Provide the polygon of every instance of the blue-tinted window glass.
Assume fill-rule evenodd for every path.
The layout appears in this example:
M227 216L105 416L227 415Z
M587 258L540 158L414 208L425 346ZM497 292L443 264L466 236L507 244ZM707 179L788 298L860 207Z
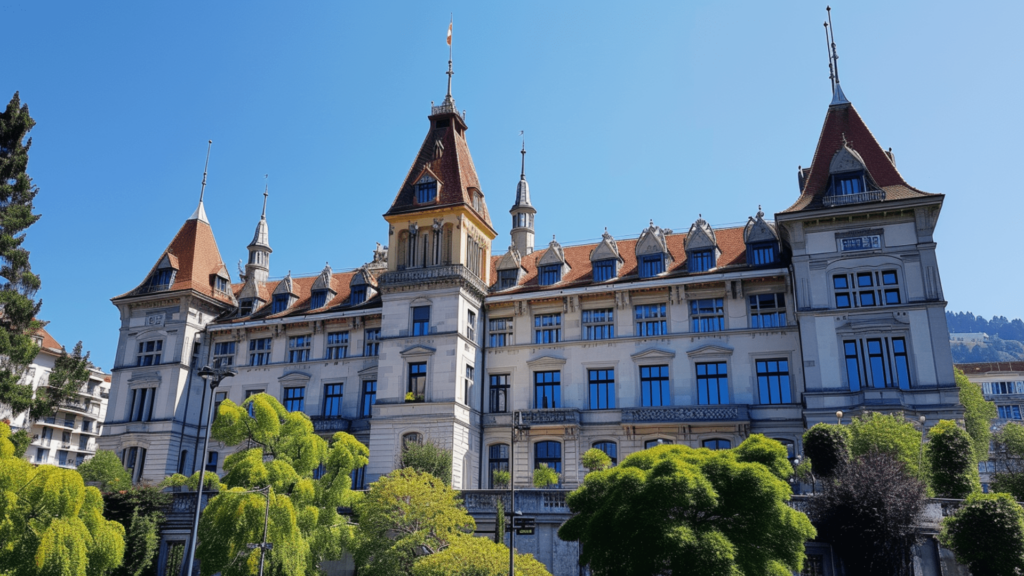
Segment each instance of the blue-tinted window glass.
M541 314L535 315L535 336L534 343L539 344L556 343L560 342L561 313L554 314Z
M312 309L317 309L323 307L326 303L327 290L318 290L313 292L312 291L310 307Z
M426 335L429 333L430 306L421 306L412 308L413 316L412 336Z
M749 250L748 263L753 266L762 266L775 263L776 259L776 249L774 243L762 243L750 246Z
M277 313L282 312L286 310L288 306L289 296L285 294L277 295L273 296L272 309L272 313Z
M884 366L882 347L882 340L873 339L867 340L868 356L868 361L873 388L883 388L886 384L886 372Z
M508 404L509 386L507 374L490 375L490 413L504 413L508 411Z
M617 444L614 442L598 442L593 444L593 448L603 451L611 460L613 466L617 465Z
M713 450L722 450L731 449L731 441L722 439L710 439L702 442L702 447Z
M724 312L723 299L718 298L716 299L706 299L692 300L690 313L691 319L691 331L696 332L708 332L724 330Z
M284 405L285 409L290 412L303 411L304 407L304 397L305 387L295 387L293 388L285 388Z
M169 286L173 273L173 269L165 268L157 271L152 277L150 285L155 288L165 288Z
M535 469L545 465L550 468L561 474L562 470L561 451L561 443L554 441L545 441L535 444ZM559 486L561 484L556 484L555 487Z
M323 413L324 417L337 417L341 415L343 394L343 384L326 384L324 388L324 409Z
M635 306L636 336L658 336L667 334L667 326L666 322L667 314L667 306L663 304Z
M756 360L756 368L760 398L760 403L767 404L791 403L791 396L788 366L788 359L773 359L771 360Z
M859 391L861 387L859 364L857 345L855 341L844 341L844 351L848 378L851 391Z
M377 356L379 353L379 349L381 332L381 328L373 328L365 330L364 356Z
M539 276L540 274L539 283L541 286L552 285L560 281L561 277L562 267L560 264L553 264L540 267Z
M407 391L413 394L416 400L421 400L425 399L426 374L426 362L409 363L409 379Z
M499 270L499 289L507 289L515 287L517 285L518 275L518 270L512 269L514 270Z
M854 175L835 176L834 194L839 195L849 195L864 192L862 175L858 173Z
M719 363L700 363L696 364L698 394L698 403L703 405L710 404L729 404L727 369L727 363L721 362Z
M490 446L489 451L488 479L490 483L489 487L492 489L496 488L494 477L494 473L498 471L509 471L509 446L506 444L498 444Z
M661 365L659 366L640 366L642 405L654 407L659 406L664 406L670 404L669 379L668 365Z
M905 339L903 338L894 338L892 342L893 346L896 375L898 382L898 386L902 389L906 390L910 388L909 365Z
M597 340L614 338L613 309L610 308L606 309L595 309L582 311L583 340Z
M417 203L425 203L433 201L436 198L437 186L436 182L428 182L426 183L421 183L417 185Z
M377 384L377 380L368 380L363 382L363 394L361 416L366 417L370 417L372 413L372 407L376 402Z
M368 287L364 286L351 287L350 300L350 305L355 305L363 303L366 299L367 295L367 288Z
M656 438L645 442L644 447L646 449L648 449L667 444L671 445L673 442L672 440L661 438Z
M715 267L713 250L701 250L688 253L688 270L691 272L701 272L710 270Z
M615 378L613 369L601 369L599 370L589 370L588 375L590 398L590 410L605 409L615 409Z
M545 371L534 373L535 379L535 408L541 409L552 408L561 408L560 379L560 371Z
M647 278L655 276L665 271L665 259L664 254L650 254L639 257L639 276L642 278Z
M365 479L367 464L357 469L354 469L351 473L352 490L362 490L366 488L366 477Z
M596 282L601 282L610 280L616 277L615 271L616 265L616 260L612 259L598 261L593 263L593 280Z
M780 293L778 294L762 294L749 297L750 313L750 328L764 328L783 327L786 325L785 306L785 295Z

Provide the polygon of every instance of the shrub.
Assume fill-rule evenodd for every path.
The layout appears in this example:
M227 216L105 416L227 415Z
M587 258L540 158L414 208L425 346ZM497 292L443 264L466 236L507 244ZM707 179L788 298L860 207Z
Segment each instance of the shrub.
M957 561L968 566L972 574L996 576L1013 576L1024 573L1024 509L1008 494L986 494L977 493L970 495L965 503L953 516L944 519L939 541L953 552Z
M544 488L548 486L558 484L560 480L560 476L558 472L544 464L542 464L534 470L533 477L533 485L537 488Z
M582 465L591 472L599 470L603 470L611 466L612 462L610 457L603 451L597 448L591 448L584 453L582 459Z
M839 425L818 423L804 433L803 437L805 461L811 460L811 473L818 478L827 478L835 476L850 459L850 433L848 429Z
M980 490L980 481L970 435L950 420L942 420L929 431L929 441L927 452L932 489L938 497L963 499L971 493Z

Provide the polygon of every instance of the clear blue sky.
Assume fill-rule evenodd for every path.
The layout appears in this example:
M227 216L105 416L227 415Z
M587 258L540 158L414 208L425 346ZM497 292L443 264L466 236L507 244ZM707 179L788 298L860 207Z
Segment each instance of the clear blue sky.
M233 273L259 218L264 173L270 173L269 217L273 275L317 273L327 260L338 271L369 261L375 241L387 241L386 212L426 132L430 102L444 99L449 11L455 13L455 98L467 112L469 144L499 236L494 252L504 253L519 170L519 130L527 132L527 173L536 207L538 246L555 234L563 244L598 238L604 227L619 238L638 234L651 217L662 226L684 231L700 212L715 226L743 222L762 205L768 214L784 209L797 197L796 166L809 165L830 97L823 27L825 2L586 2L319 3L316 2L6 2L4 46L0 88L3 103L18 89L37 122L29 170L41 191L35 205L44 218L28 232L33 266L42 276L43 315L55 337L69 348L82 339L98 365L112 367L120 319L109 299L138 284L197 203L207 139L214 140L205 204L223 257ZM833 12L844 89L884 148L893 147L901 173L914 187L947 195L936 237L945 293L951 310L1022 317L1018 239L1024 192L1017 170L1024 125L1020 103L1024 54L1015 23L1024 20L1024 2L835 2Z

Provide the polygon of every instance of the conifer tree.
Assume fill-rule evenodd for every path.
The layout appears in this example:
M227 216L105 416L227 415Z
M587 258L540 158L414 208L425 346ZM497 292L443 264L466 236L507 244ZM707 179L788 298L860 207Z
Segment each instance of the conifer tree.
M23 382L23 376L40 349L33 339L44 324L37 319L42 302L34 299L41 285L40 278L32 272L28 251L23 247L27 229L41 217L33 212L33 201L39 191L26 171L32 140L27 134L35 124L29 113L28 106L22 104L17 91L4 112L0 114L0 403L7 404L15 415L28 411L32 420L51 414L56 405L74 396L89 375L88 352L83 356L80 341L70 356L64 351L52 371L47 387L42 387L34 394L31 382Z

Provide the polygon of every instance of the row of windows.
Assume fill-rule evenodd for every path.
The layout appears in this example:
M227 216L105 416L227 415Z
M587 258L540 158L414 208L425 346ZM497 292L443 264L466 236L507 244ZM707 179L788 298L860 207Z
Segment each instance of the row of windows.
M336 418L342 416L342 403L344 395L344 383L330 383L324 385L324 390L320 416L324 418ZM292 412L305 412L305 405L306 387L285 387L283 393L281 401L287 411ZM362 385L362 399L359 413L361 417L371 417L372 407L376 402L377 380L363 380ZM227 392L220 391L215 394L213 410L215 414L220 405L227 397ZM245 399L264 392L263 390L245 390ZM254 415L251 404L248 409L250 417Z
M861 272L833 275L833 285L836 308L854 308L896 305L901 304L900 292L897 272L893 270Z
M764 359L755 361L760 404L783 404L792 403L788 359ZM695 363L698 403L702 405L728 404L730 400L728 381L728 368L726 362ZM654 407L671 405L669 369L668 365L639 366L641 406ZM590 410L612 409L617 408L615 370L611 368L587 369L589 400ZM561 371L535 371L534 376L534 393L533 406L538 409L563 408L561 390ZM509 412L510 374L491 374L489 381L489 408L492 413Z
M750 296L750 328L786 327L785 295L780 293ZM690 300L691 332L713 332L725 330L724 299L720 298ZM635 326L634 336L643 337L662 336L670 333L667 328L668 308L666 304L636 305L634 311ZM615 339L614 308L583 310L581 314L582 324L582 339L587 340ZM534 331L532 343L537 344L557 343L562 341L562 313L550 313L534 315ZM488 343L490 347L502 347L512 345L513 319L509 317L488 319Z
M863 387L883 388L890 387L908 390L911 385L908 355L905 338L871 338L843 341L843 347L850 391L858 391Z
M288 363L305 362L312 360L312 335L288 337L286 358ZM273 344L273 338L249 339L248 354L248 366L261 366L271 364L271 355ZM350 338L348 330L343 332L331 332L327 334L325 355L323 359L343 359L350 356L349 346ZM214 367L230 367L235 364L236 342L221 342L214 344ZM364 336L363 356L379 356L380 328L365 329Z
M638 259L637 273L640 278L650 278L666 272L666 257L664 253L641 255ZM716 254L714 248L705 250L695 250L688 253L687 268L689 272L703 272L716 268ZM605 282L617 277L618 259L606 259L592 262L592 276L594 282ZM551 264L538 267L538 282L542 287L556 284L562 280L562 264ZM758 248L755 258L759 266L775 262L776 249L772 243ZM510 270L511 274L504 276L499 275L500 289L515 287L518 276L516 270Z
M1024 394L1024 382L1020 381L1004 381L1000 382L985 382L981 383L984 395L991 395Z

